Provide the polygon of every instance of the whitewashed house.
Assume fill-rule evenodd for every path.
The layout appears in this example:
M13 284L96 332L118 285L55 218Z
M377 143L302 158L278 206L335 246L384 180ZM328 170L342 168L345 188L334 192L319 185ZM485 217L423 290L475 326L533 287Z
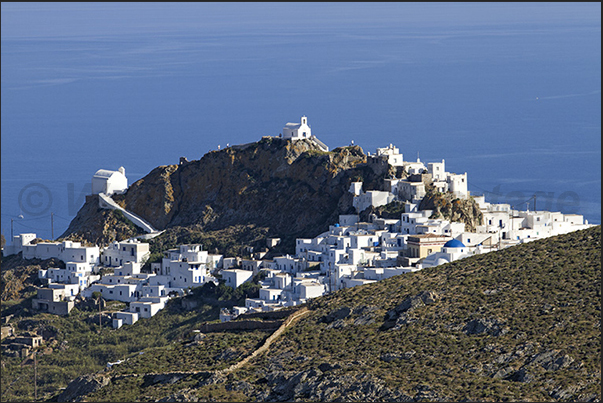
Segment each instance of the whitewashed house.
M353 206L359 213L369 207L377 207L391 203L395 199L395 195L389 192L385 191L369 190L371 191L363 192L353 198Z
M103 193L107 195L118 194L124 193L128 189L128 184L124 168L120 167L117 171L112 171L103 169L99 169L94 175L92 179L92 194L96 194Z
M395 167L403 166L404 162L403 159L403 155L399 153L399 149L391 144L387 147L381 148L376 148L376 154L379 156L387 156L388 160L388 164Z
M85 290L84 295L86 298L90 298L94 292L99 292L104 300L115 300L123 302L135 302L138 298L137 289L142 286L138 284L124 283L119 283L115 282L115 284L97 283L93 284Z
M251 280L253 276L253 272L247 270L235 269L225 269L221 271L222 278L225 280L225 285L235 289L244 283Z
M121 242L116 241L111 244L101 252L101 264L108 267L122 266L127 262L144 263L150 255L149 243L140 242L138 239L129 239Z
M422 173L427 170L425 166L420 160L418 157L416 162L408 161L404 161L403 166L406 173L410 175L414 174L418 174Z
M455 237L461 234L465 231L465 224L461 222L451 222L447 220L437 219L429 219L421 223L418 223L415 227L415 234L433 234L446 235L450 236Z
M3 256L8 256L13 254L17 254L23 251L23 247L27 245L31 245L31 241L33 241L36 237L36 233L24 233L17 235L13 236L12 243L11 245L5 245L3 252Z
M428 163L427 168L428 172L432 175L432 180L435 182L439 181L443 181L445 182L447 177L447 173L445 170L445 161L443 158L441 162L434 162Z
M467 174L466 172L463 174L458 174L448 173L447 176L446 181L448 185L448 191L452 192L456 197L465 199L469 196L467 180Z
M130 312L137 313L139 318L149 318L153 316L158 312L165 307L168 299L167 297L144 297L137 301L130 303Z
M53 284L47 288L41 288L37 290L37 298L32 299L32 307L34 310L38 310L59 315L66 315L73 309L74 305L73 301L79 290L77 285Z
M397 191L396 193L400 199L404 200L413 201L424 198L426 191L425 183L420 181L412 181L404 179L397 182Z
M80 242L66 241L61 242L41 242L34 245L31 244L23 245L22 250L24 259L34 259L32 258L45 259L56 258L66 263L85 263L89 266L90 270L94 270L99 263L100 259L100 251L98 246L82 246Z
M90 286L94 282L100 279L100 275L94 275L87 263L68 262L65 269L54 268L42 269L38 270L38 278L48 280L49 283L56 283L77 284L80 291Z
M280 256L273 259L273 267L284 272L288 273L292 275L305 270L308 268L308 263L305 259L301 258L293 257L289 255L284 256Z
M314 298L319 297L325 294L327 290L325 285L315 280L302 280L296 287L297 294L299 295L299 300L303 301Z
M168 288L181 288L196 287L204 284L210 275L207 268L208 252L202 250L201 245L197 244L188 244L186 245L180 245L179 248L170 250L165 253L166 257L162 258L161 275L169 277L169 281L167 285Z

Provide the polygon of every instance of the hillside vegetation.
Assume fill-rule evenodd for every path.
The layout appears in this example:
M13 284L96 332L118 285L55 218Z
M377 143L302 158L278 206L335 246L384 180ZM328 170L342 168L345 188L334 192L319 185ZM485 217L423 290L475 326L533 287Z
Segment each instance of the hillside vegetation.
M101 362L131 355L129 360L113 369L76 380L61 398L95 401L460 401L599 401L601 397L600 321L601 317L601 226L464 259L449 264L395 277L376 283L344 290L313 300L308 306L310 312L289 328L271 345L269 350L227 376L212 372L242 359L261 344L270 333L258 331L229 331L209 334L196 345L186 335L206 316L193 310L179 317L169 309L155 317L115 331L107 330L104 337L119 346L135 332L142 342L119 348L120 354L102 356ZM82 333L79 337L89 337L91 353L95 351L93 333ZM154 338L160 324L164 326L160 337ZM72 364L67 359L64 363L66 370Z

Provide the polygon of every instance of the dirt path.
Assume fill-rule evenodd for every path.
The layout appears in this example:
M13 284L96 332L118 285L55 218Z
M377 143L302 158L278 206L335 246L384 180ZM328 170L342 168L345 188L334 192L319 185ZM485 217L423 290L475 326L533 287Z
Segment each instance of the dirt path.
M270 336L266 340L264 344L257 349L251 354L241 361L223 370L214 371L218 374L226 374L231 372L243 366L250 360L267 350L268 350L273 341L277 339L293 322L311 311L304 307L294 314L287 318L287 320Z
M268 350L271 344L290 326L297 320L310 312L308 308L304 307L292 315L288 317L278 329L266 339L262 346L261 346L242 360L225 369L210 371L212 370L186 371L179 371L156 373L117 375L123 378L150 375L181 375L185 376L194 374L205 373L213 373L217 375L224 375L236 370L248 363L252 359Z

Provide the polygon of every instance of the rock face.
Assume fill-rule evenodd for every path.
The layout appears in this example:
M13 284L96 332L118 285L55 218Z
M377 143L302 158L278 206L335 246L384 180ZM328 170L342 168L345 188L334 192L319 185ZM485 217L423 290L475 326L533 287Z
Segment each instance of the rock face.
M483 216L478 205L472 198L466 199L461 199L455 198L451 193L439 193L432 187L427 189L427 193L419 205L419 210L433 210L432 218L443 218L450 221L465 223L465 227L467 231L474 232L477 225L483 224Z
M65 264L56 258L44 260L38 259L33 259L25 261L21 258L21 254L17 254L2 258L2 272L0 284L0 301L7 301L26 297L27 295L35 292L35 286L40 286L41 282L38 276L39 269L56 268L64 268Z
M93 375L83 375L70 382L66 389L57 397L57 402L76 402L81 401L88 395L110 383L110 379L107 377L91 374Z
M241 224L269 228L268 234L286 238L291 237L314 236L338 220L338 215L352 212L352 196L348 191L350 183L361 178L367 184L379 184L387 173L377 170L366 164L366 157L361 148L357 146L338 148L330 152L322 152L314 142L307 140L292 141L275 138L265 138L258 142L210 152L198 160L179 165L160 166L130 186L126 194L114 196L114 200L123 207L142 217L158 229L193 226L202 231L214 231ZM93 242L111 238L108 214L96 208L98 201L91 196L63 236L71 238L83 238Z
M385 386L383 381L373 376L364 374L346 375L323 373L318 367L300 372L281 372L277 371L269 373L266 378L267 385L272 389L268 391L255 396L257 400L270 401L337 401L348 400L352 397L361 401L393 401L398 402L413 401L413 398L395 389L393 390Z
M474 319L468 322L463 329L468 335L476 335L485 333L494 336L500 336L505 334L509 331L505 324L496 319L489 318L485 319L481 318L479 319Z
M386 313L386 317L382 328L385 329L399 330L405 326L410 324L416 321L416 317L412 315L413 311L418 308L427 305L431 305L436 303L439 297L434 291L423 291L416 295L408 297L400 304Z
M99 195L87 196L85 203L71 223L66 231L60 238L67 238L74 241L82 241L94 244L101 244L106 245L116 240L122 240L145 233L127 219L119 211L103 209L99 207Z

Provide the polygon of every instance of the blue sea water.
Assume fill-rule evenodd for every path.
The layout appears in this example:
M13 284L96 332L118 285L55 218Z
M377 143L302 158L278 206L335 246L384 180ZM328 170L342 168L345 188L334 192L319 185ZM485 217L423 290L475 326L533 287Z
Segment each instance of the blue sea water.
M285 124L306 115L315 135L332 148L357 143L368 153L393 142L408 160L445 161L449 172L468 173L469 189L493 202L508 202L523 210L527 199L536 194L536 208L582 214L592 223L601 223L601 3L39 3L2 3L1 78L1 141L2 233L9 238L12 224L14 233L35 232L43 238L59 237L90 193L90 178L100 168L115 170L124 165L130 184L143 177L157 165L177 164L180 156L195 160L217 147L255 141L264 135L278 135ZM55 218L51 234L51 212Z

